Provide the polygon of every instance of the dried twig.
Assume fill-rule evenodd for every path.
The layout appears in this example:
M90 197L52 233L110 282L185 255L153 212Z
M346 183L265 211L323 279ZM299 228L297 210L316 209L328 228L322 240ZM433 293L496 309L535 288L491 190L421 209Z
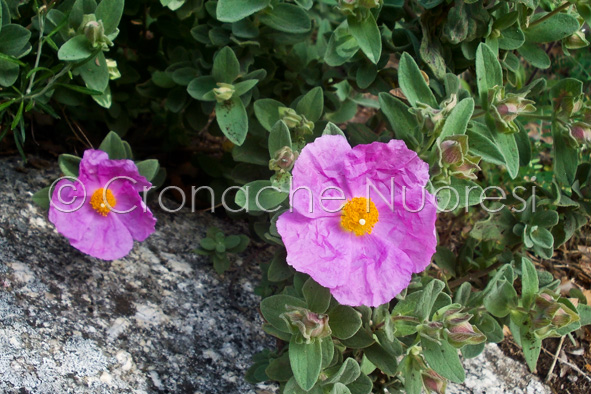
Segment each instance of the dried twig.
M565 338L565 336L563 336L560 340L557 350L554 356L553 361L551 365L548 373L546 379L545 378L546 383L550 381L551 377L557 361L558 359L559 354L562 348L563 343Z
M563 359L558 359L558 361L574 370L580 374L587 380L591 383L591 377L578 367L578 366L567 361L561 360ZM555 356L550 352L542 347L542 350L546 353L552 356Z

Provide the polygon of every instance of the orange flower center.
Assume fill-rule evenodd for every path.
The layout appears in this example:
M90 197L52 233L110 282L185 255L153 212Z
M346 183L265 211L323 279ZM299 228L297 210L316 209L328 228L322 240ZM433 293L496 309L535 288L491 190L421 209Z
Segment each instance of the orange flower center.
M106 216L116 204L116 200L112 192L107 189L105 194L104 188L100 188L93 193L90 200L90 203L93 209L102 216Z
M372 201L362 197L355 197L346 203L342 210L341 223L342 227L347 230L353 232L358 236L366 234L371 234L374 226L378 221L379 217L379 213L375 205Z

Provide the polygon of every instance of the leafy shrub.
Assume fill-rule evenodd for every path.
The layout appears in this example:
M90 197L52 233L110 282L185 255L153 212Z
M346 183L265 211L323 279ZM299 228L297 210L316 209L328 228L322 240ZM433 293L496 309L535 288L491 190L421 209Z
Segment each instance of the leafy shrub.
M263 330L289 345L257 355L247 377L252 381L276 380L286 393L365 393L382 389L418 393L423 389L443 392L447 381L460 382L465 378L457 349L467 358L479 355L486 342L501 342L505 325L523 348L527 363L534 371L544 338L568 335L591 321L591 308L583 301L562 297L550 273L535 269L535 260L550 258L588 221L591 214L591 109L581 81L574 78L545 78L542 70L551 67L550 46L572 54L588 45L583 26L591 21L591 9L587 1L493 0L227 0L211 1L191 0L129 1L117 0L70 0L41 6L37 3L3 0L0 45L2 137L11 130L18 147L23 149L29 112L43 112L58 119L61 111L87 124L104 124L121 135L148 125L155 133L145 140L167 150L204 131L231 142L218 158L194 158L211 178L214 190L233 185L248 185L251 195L239 190L232 208L248 208L250 223L259 238L278 247L272 262L262 262L263 279L257 291L262 297ZM431 269L414 279L395 299L378 307L340 305L328 290L288 265L284 246L276 225L278 217L288 209L291 172L301 150L321 135L344 135L353 146L400 139L430 166L429 192L437 194L441 216L465 227L452 241L442 231ZM213 233L200 244L209 251L238 243ZM479 208L493 184L500 195L486 210ZM215 265L220 273L229 267L222 251ZM260 192L258 202L249 197ZM532 123L542 127L529 131Z

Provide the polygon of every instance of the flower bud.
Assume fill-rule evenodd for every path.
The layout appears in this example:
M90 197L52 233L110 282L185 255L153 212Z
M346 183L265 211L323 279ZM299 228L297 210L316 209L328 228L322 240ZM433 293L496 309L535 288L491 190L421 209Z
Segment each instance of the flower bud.
M583 48L589 46L589 42L587 41L584 33L580 30L565 39L564 39L563 43L567 49L572 49L574 50Z
M235 92L235 88L232 84L218 82L217 84L218 88L214 88L213 91L216 99L218 103L222 103L231 99Z
M299 126L302 121L302 116L298 115L294 109L286 107L279 107L279 114L281 118L285 123L289 129L293 129Z
M446 331L449 343L456 348L460 348L465 345L472 345L479 344L486 341L486 337L479 329L468 322L469 321L465 321L459 324L451 325Z
M305 308L288 305L286 307L287 312L280 315L281 318L286 321L292 334L300 334L304 338L306 343L311 343L316 338L324 338L330 336L332 332L328 324L329 319L328 315L322 314L317 314Z
M434 392L440 394L446 393L445 392L447 384L447 380L443 377L431 369L427 369L422 371L421 375L422 375L423 384L425 388L427 393Z
M104 35L104 29L102 21L89 21L84 28L84 33L87 39L89 40L93 47L96 47L98 44L102 43L102 39Z
M445 164L456 164L461 163L463 159L463 155L460 143L454 140L446 140L441 143L441 152L442 162Z
M269 170L280 171L290 171L293 167L298 155L297 152L293 152L292 149L286 146L274 153L274 158L270 160L269 165Z
M569 134L572 139L578 144L587 144L591 143L591 125L581 122L577 122L569 126Z
M519 131L513 121L521 114L534 112L536 109L533 101L524 98L526 97L527 93L511 93L505 94L505 89L501 86L497 86L490 90L488 96L488 100L490 104L491 114L499 131L506 133L513 133Z

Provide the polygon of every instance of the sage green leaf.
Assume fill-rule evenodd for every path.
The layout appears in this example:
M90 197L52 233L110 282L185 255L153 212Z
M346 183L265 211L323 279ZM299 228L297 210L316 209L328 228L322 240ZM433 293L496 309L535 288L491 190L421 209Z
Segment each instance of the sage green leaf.
M279 3L272 8L272 9L259 14L259 20L264 24L276 30L288 33L296 34L297 33L305 33L311 30L311 20L306 11L296 5L284 3Z
M351 394L351 392L347 386L339 382L338 382L334 384L329 394Z
M553 227L559 223L559 217L558 212L551 210L547 211L539 211L535 212L531 219L531 224L548 228L549 227Z
M465 345L465 346L461 348L462 356L467 359L474 358L481 354L484 350L486 343L485 344L484 342L476 345Z
M478 91L483 108L488 108L488 91L496 86L501 86L503 83L503 77L502 68L497 57L487 44L481 43L477 49L476 58L476 71Z
M377 343L376 343L364 349L364 353L366 357L384 373L388 375L393 376L397 373L398 364L395 356L394 356L388 352Z
M109 157L109 159L113 160L126 159L127 157L126 150L122 140L121 139L118 134L113 131L110 131L100 144L99 149L107 153Z
M58 159L58 162L60 169L64 175L77 178L79 174L79 166L81 161L80 157L68 154L61 154Z
M525 359L529 368L532 372L536 371L537 361L539 357L541 349L541 340L535 336L532 332L526 331L521 334L521 345Z
M435 7L443 2L443 0L418 0L418 3L426 9L431 9Z
M239 96L241 96L248 92L255 86L258 84L259 80L255 79L251 79L249 80L244 81L234 84L234 86L235 90L234 95Z
M545 249L549 249L553 248L554 241L553 237L551 233L548 229L541 227L537 227L537 229L533 230L530 234L531 239L535 245Z
M351 393L352 394L371 394L373 387L373 383L371 379L365 374L361 373L359 377L353 382L347 385Z
M413 108L419 102L426 104L434 108L438 108L437 102L433 93L427 84L418 66L414 60L406 51L401 57L399 67L398 74L399 84L405 96Z
M382 49L382 44L380 31L377 25L377 23L372 13L368 13L366 18L361 20L354 16L352 16L347 19L350 33L355 37L360 48L372 63L377 64L380 58Z
M329 320L329 324L332 330L332 335L340 339L346 339L350 338L358 332L362 324L361 315L354 309L348 306L342 305L337 305L337 306L328 311Z
M484 298L483 303L488 312L497 317L506 317L512 309L517 306L517 294L514 288L507 280L503 279L498 282L497 286L493 288Z
M565 186L571 186L574 181L577 168L579 163L577 150L569 144L566 137L562 134L557 122L553 122L552 127L552 133L554 141L553 148L554 146L554 173L557 180Z
M332 67L337 67L343 65L357 53L360 48L356 39L350 34L346 22L345 22L336 29L330 37L324 57L326 64Z
M331 298L330 290L320 285L311 278L304 283L302 289L303 295L308 305L308 309L309 309L313 312L321 314L325 313L328 308L330 304Z
M231 83L237 78L240 73L240 64L233 50L228 47L223 47L217 54L214 60L212 75L216 82Z
M254 104L254 109L255 115L260 124L269 132L280 119L279 110L280 107L285 107L287 106L278 101L271 99L263 99L257 100Z
M334 367L326 371L328 378L324 382L324 384L330 384L338 382L347 385L351 383L356 380L360 376L361 372L360 366L354 358L347 358L340 367Z
M248 130L248 117L243 103L240 97L233 96L230 100L220 103L216 103L216 118L219 126L224 135L233 143L237 145L242 145L246 137Z
M499 150L503 155L507 171L512 179L516 179L519 169L519 151L516 140L514 134L509 134L498 132L493 131L491 134L495 143Z
M323 135L339 135L345 137L344 133L338 126L331 122L328 122L322 134Z
M246 183L236 194L235 201L237 205L247 210L247 212L268 211L275 210L279 204L287 198L288 194L278 191L277 188L273 187L271 181L261 180Z
M218 0L216 11L216 16L219 21L233 23L241 20L269 6L270 0L251 0L247 1L241 0Z
M546 69L550 67L551 63L550 58L546 52L535 44L526 43L519 48L518 47L518 51L521 56L534 67L542 69Z
M474 122L472 126L466 131L469 138L469 151L476 155L482 157L482 160L498 165L505 165L505 159L494 141L489 138L490 133L487 127L479 123Z
M187 87L187 91L191 97L197 100L204 101L216 101L215 96L212 89L217 88L216 80L211 76L202 76L204 77L199 77L192 80Z
M286 333L291 332L285 320L280 317L280 315L286 312L286 305L292 306L306 308L306 303L301 299L294 297L280 294L268 297L262 300L260 306L261 312L266 321L279 330Z
M296 112L303 115L310 121L314 122L318 121L321 117L324 109L324 98L323 89L320 87L315 87L307 93L301 98L297 104L296 108Z
M533 43L545 43L557 41L567 37L575 33L580 27L579 23L576 17L566 13L558 13L539 23L535 22L548 14L542 13L537 13L531 20L528 28L524 30L525 36L528 42Z
M452 177L450 185L437 186L436 191L436 195L438 202L438 206L440 210L449 211L478 204L482 201L481 196L483 192L482 187L474 182L469 180Z
M92 48L91 44L88 40L84 35L78 35L73 37L61 46L58 52L58 59L64 61L78 61L83 60L89 57L94 53L94 49Z
M104 35L110 35L116 31L122 16L124 7L125 0L101 0L101 1L96 8L95 13L97 20L101 20L103 24L104 30Z
M405 393L410 394L422 394L423 382L421 372L422 369L414 357L409 356L405 356L400 365L400 370L404 379L404 387Z
M316 340L309 344L303 343L299 343L293 335L289 345L289 358L294 377L299 386L305 391L309 391L316 383L320 374L322 361L321 341Z
M137 168L139 173L143 176L150 182L154 179L160 170L160 166L158 160L152 159L141 161L136 163Z
M11 56L17 56L21 55L23 50L28 43L31 36L31 32L23 26L19 24L9 24L2 27L0 34L0 53Z
M367 62L360 66L357 70L356 75L356 82L360 89L365 89L369 87L375 80L378 74L378 70L377 66L371 63Z
M448 136L464 134L466 133L466 129L474 111L474 100L471 98L465 98L456 105L451 112L445 121L443 128L440 135L441 140Z
M277 151L284 147L292 148L292 144L291 135L289 130L286 124L282 121L278 121L272 129L269 135L268 146L270 158L274 158Z
M0 86L8 87L14 84L18 78L19 74L19 65L10 62L0 58Z
M420 57L429 67L437 79L444 79L446 72L446 64L442 54L444 51L441 43L438 38L434 38L427 27L423 25L422 28L423 32L423 36L420 47Z
M409 112L409 107L397 98L386 92L381 92L379 95L380 108L386 117L395 134L396 138L403 139L410 147L416 147L422 141L422 137L416 117Z
M86 62L78 68L81 76L88 88L101 92L105 91L109 83L109 73L104 54L105 53L101 51L92 59Z
M434 341L422 335L421 340L421 344L425 358L430 367L437 373L455 383L462 383L465 379L465 373L459 357L457 349L452 346L446 340L441 341L441 345Z
M423 321L428 318L435 302L438 296L446 285L443 282L437 279L433 279L426 285L422 292L421 297L417 303L414 316L415 316L420 320L418 321Z
M522 283L522 303L524 308L529 309L532 305L536 295L539 290L539 285L538 276L535 267L531 261L525 257L521 257Z
M33 202L39 206L41 208L46 210L49 209L50 205L50 200L49 195L50 187L47 187L40 190L33 194L32 198Z
M505 50L514 50L520 48L524 44L525 40L525 36L520 27L516 24L502 31L501 35L499 38L499 48Z
M284 353L284 354L277 358L272 360L271 361L265 371L269 379L280 382L287 382L293 375L292 371L290 367L290 362L288 353Z

